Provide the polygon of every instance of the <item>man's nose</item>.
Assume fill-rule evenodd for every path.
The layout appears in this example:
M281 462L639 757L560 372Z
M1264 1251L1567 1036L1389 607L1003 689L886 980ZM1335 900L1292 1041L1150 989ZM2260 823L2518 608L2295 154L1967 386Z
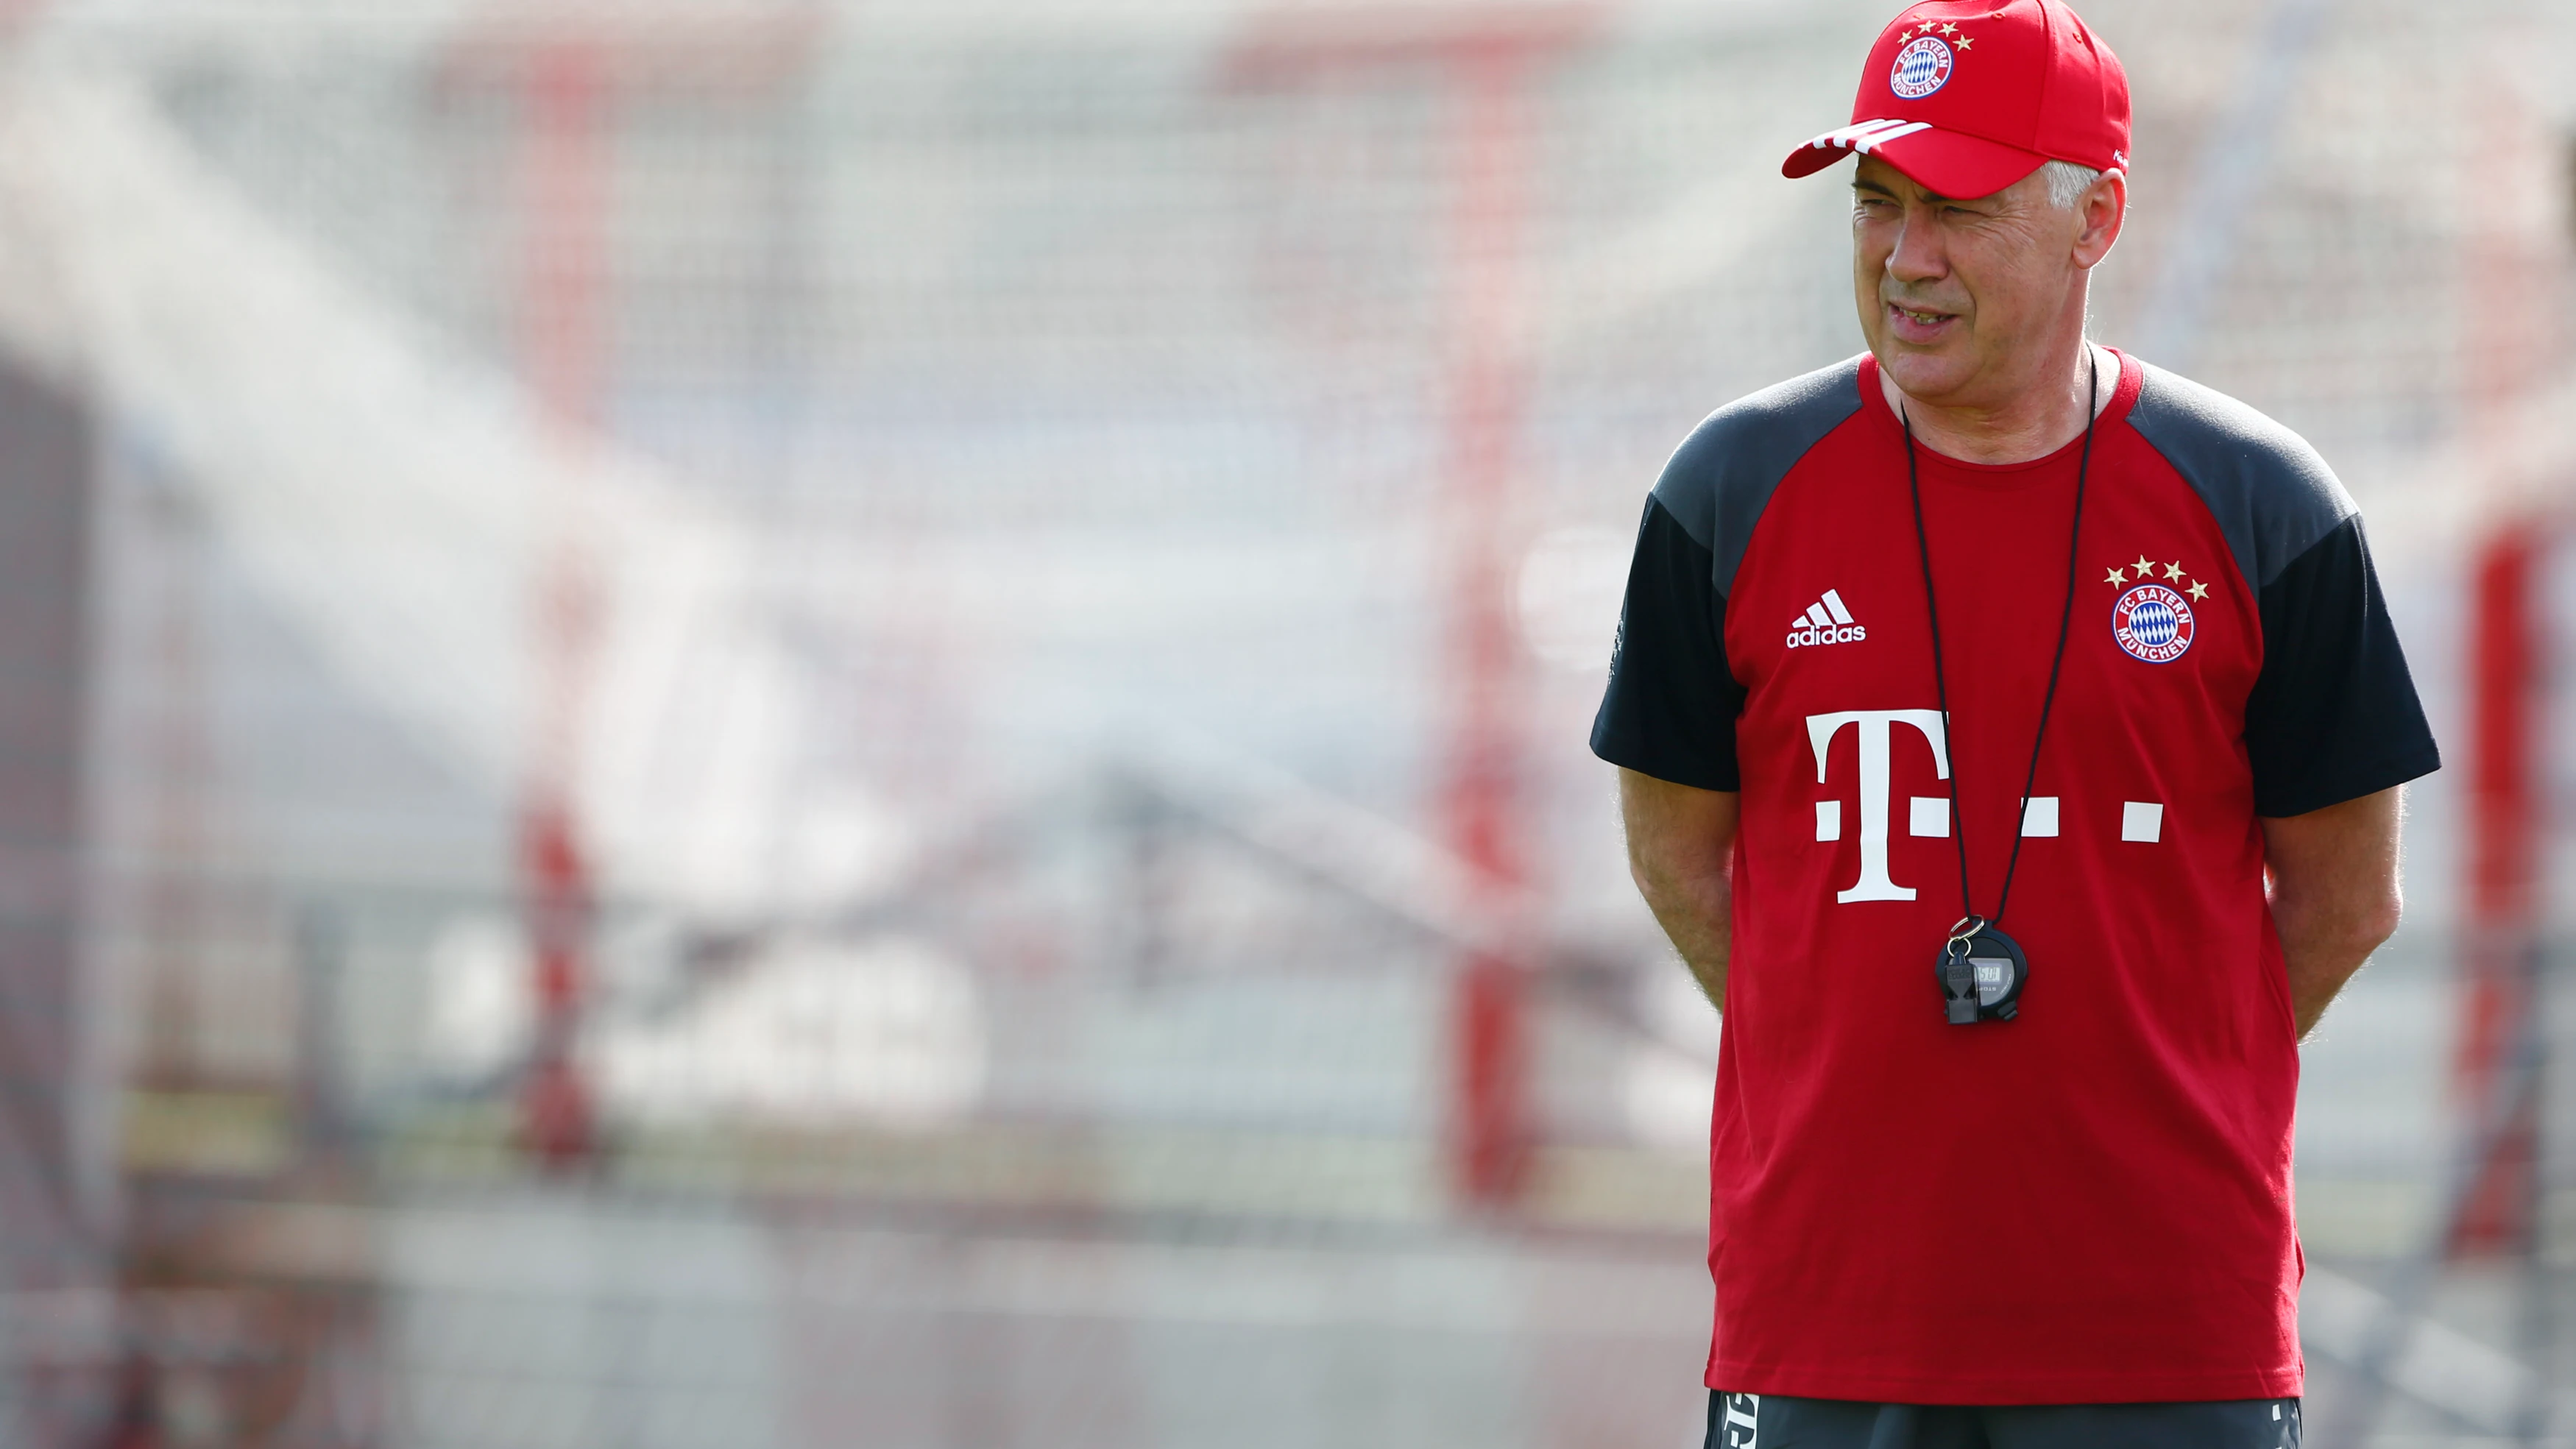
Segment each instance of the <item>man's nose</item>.
M1939 278L1946 273L1946 256L1936 229L1928 217L1908 215L1900 224L1886 267L1889 277L1901 283L1911 283Z

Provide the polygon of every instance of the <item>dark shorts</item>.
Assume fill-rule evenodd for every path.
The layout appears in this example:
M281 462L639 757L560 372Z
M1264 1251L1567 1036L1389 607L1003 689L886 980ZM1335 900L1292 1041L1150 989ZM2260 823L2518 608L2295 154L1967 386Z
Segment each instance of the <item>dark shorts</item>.
M2300 1400L2282 1399L2192 1403L1970 1407L1892 1405L1712 1392L1708 1420L1706 1449L2296 1449L2300 1442Z

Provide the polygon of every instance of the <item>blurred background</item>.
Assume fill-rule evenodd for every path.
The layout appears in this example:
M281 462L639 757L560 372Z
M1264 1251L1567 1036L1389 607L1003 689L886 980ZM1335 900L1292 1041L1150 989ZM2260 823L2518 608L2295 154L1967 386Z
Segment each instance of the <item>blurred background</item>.
M1627 884L1607 771L1585 748L1640 500L1673 443L1718 403L1856 351L1840 186L1778 179L1785 148L1846 116L1857 64L1894 0L1330 7L1299 0L515 0L9 0L0 28L0 1446L1018 1449L1022 1446L1695 1446L1706 1328L1704 1140L1717 1026ZM2557 541L2576 489L2570 314L2576 5L2528 0L2093 0L2137 93L2133 223L2096 285L2097 335L2247 399L2314 440L2369 511L2384 581L2451 764L2413 792L2407 924L2308 1045L2297 1151L2313 1444L2570 1443L2576 1412L2576 1090L2563 1070L2571 777L2561 760L2576 580Z

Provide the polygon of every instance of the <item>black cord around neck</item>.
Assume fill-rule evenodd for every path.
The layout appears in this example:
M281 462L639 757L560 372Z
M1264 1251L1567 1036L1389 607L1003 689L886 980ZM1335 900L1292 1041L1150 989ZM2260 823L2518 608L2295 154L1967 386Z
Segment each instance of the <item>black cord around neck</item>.
M2030 797L2062 669L2077 588L2081 523L2095 422L2098 417L2098 355L2087 342L2088 372L2087 413L2076 486L2061 626L2017 814L2013 845L1994 916L1982 922L1999 926L2008 900L2025 834ZM1959 805L1961 768L1957 732L1951 725L1938 608L1920 492L1917 451L1908 413L1901 405L1898 410L1905 434L1910 491L1929 621L1936 680L1936 698L1941 712L1949 771L1951 832L1957 852L1962 905L1961 929L1979 921L1972 908L1964 816Z

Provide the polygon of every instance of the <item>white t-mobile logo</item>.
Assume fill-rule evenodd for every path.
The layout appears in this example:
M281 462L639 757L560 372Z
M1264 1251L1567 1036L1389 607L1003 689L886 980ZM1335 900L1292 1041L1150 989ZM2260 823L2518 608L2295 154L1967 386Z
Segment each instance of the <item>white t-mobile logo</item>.
M1858 791L1860 876L1854 887L1837 892L1838 903L1915 900L1915 890L1895 885L1888 873L1888 845L1891 823L1891 738L1895 724L1908 725L1921 734L1930 747L1937 778L1949 779L1945 723L1939 710L1848 711L1809 716L1806 720L1817 765L1818 784L1826 783L1830 746L1844 726L1858 724L1860 778ZM1819 803L1819 839L1824 838L1824 811L1839 810L1839 801ZM1947 834L1948 821L1944 817L1940 834Z

